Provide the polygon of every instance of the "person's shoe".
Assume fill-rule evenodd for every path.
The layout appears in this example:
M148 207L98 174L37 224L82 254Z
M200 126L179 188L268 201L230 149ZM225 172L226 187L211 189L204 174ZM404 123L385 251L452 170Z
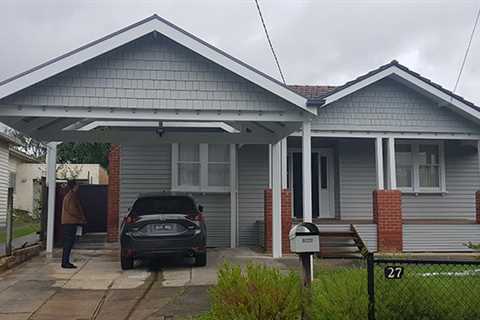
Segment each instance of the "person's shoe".
M76 266L70 263L62 263L62 268L67 269L73 269L77 268Z

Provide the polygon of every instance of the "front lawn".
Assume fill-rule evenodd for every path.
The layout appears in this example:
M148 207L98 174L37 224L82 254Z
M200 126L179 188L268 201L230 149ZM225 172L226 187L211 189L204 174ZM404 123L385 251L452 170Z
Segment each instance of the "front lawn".
M35 233L39 231L39 224L37 223L30 223L28 224L16 226L14 224L13 233L13 237L14 239L18 238ZM0 230L0 243L4 243L6 239L6 235L4 230Z

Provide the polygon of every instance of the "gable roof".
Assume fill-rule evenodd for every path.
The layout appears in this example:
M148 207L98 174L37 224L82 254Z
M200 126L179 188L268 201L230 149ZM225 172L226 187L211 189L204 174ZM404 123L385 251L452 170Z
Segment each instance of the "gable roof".
M10 78L0 82L0 99L19 91L105 53L150 33L157 32L165 36L217 64L244 78L306 111L315 114L317 109L307 107L307 99L275 79L191 34L168 21L155 14L154 15L129 26L60 56Z
M314 106L325 106L343 97L359 90L375 82L387 77L392 77L406 84L414 87L428 95L440 101L442 105L451 105L457 108L476 119L480 119L480 107L449 90L448 90L404 66L394 59L389 63L382 66L340 86L337 87L318 98L312 98L308 100L307 105Z

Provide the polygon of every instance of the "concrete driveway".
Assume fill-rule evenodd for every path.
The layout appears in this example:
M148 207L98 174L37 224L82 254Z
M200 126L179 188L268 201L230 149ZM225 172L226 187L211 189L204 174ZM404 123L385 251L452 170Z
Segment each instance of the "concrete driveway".
M49 319L100 319L104 320L141 319L152 320L181 318L199 314L208 310L208 288L216 283L217 268L225 261L243 265L251 261L272 265L284 269L295 266L297 262L295 257L279 260L275 260L249 249L211 249L209 253L208 267L192 268L188 260L176 261L172 260L156 261L143 265L139 265L135 270L120 271L117 250L95 251L74 251L74 263L80 268L72 270L67 270L60 267L59 251L51 258L40 256L18 267L0 275L0 320Z

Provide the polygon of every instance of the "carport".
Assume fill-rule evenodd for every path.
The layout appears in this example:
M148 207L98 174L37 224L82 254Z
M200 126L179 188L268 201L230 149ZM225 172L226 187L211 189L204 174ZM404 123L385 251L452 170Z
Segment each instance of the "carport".
M166 143L203 143L230 144L230 162L231 246L235 248L237 235L236 152L244 144L271 144L270 158L272 197L272 229L273 257L282 256L281 225L281 190L286 187L286 147L285 137L296 131L303 130L303 155L310 155L310 117L316 115L316 107L306 106L306 98L295 93L279 82L155 15L47 62L0 83L0 121L25 134L48 144L48 179L49 188L48 203L47 253L53 251L53 222L55 194L56 145L62 142L107 142L118 145L147 144L153 146ZM303 156L303 212L311 212L310 156ZM312 220L306 213L305 221Z

